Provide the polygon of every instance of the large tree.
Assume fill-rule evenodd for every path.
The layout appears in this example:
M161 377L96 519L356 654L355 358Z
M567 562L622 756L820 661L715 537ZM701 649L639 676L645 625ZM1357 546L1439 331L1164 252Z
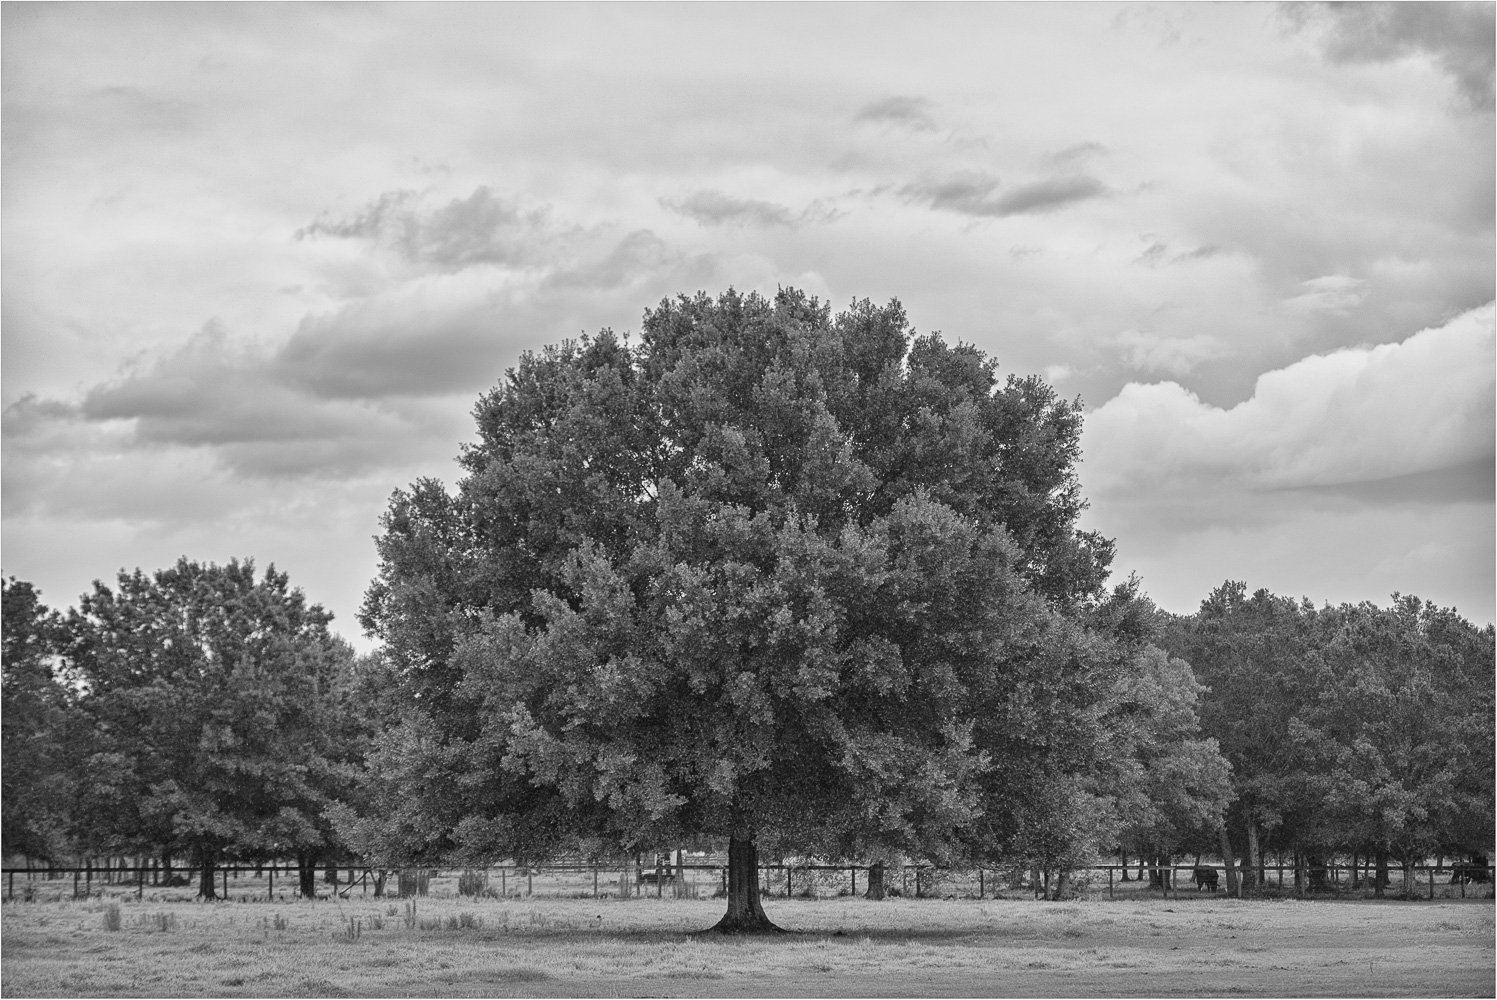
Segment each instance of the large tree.
M200 894L213 898L215 866L226 860L295 854L313 855L326 848L331 829L322 815L339 781L340 741L349 720L340 703L352 651L326 629L332 615L312 604L272 567L258 580L251 561L204 565L184 560L154 574L120 573L116 590L97 582L69 618L66 651L81 688L79 707L93 734L79 773L78 835L83 842L116 850L154 850L188 855L201 872Z
M735 293L665 301L646 315L637 348L605 332L529 355L475 408L479 439L464 450L456 494L429 480L393 497L379 542L381 568L362 612L365 627L383 639L410 699L406 717L370 758L394 802L346 824L363 842L411 857L543 855L586 835L626 848L699 837L729 844L728 909L720 930L767 930L755 873L760 850L842 854L880 848L940 858L991 849L1022 827L1007 799L1061 773L1072 731L1095 732L1096 678L1115 661L1113 645L1077 624L1076 610L1100 596L1112 543L1074 527L1083 504L1075 476L1081 410L1035 378L1000 381L980 350L912 333L898 302L879 308L861 301L842 315L792 289L771 301Z

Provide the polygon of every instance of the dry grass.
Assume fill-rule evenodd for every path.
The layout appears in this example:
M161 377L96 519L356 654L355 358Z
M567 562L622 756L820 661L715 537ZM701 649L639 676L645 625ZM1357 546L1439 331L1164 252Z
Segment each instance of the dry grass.
M105 901L5 904L0 989L7 996L109 996L844 995L1297 995L1493 995L1493 903L1245 902L1219 898L1082 902L887 900L768 901L770 916L799 934L787 938L735 940L688 936L716 921L723 903L708 900L420 899L412 916L399 902L356 897L348 901L229 903L110 900L122 909L121 931L105 931Z

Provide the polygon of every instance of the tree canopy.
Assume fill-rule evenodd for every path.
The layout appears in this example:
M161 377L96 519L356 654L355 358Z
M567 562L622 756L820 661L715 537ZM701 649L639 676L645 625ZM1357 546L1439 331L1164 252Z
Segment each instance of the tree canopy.
M212 868L221 861L321 850L332 832L322 813L342 780L339 758L349 717L337 709L352 652L326 630L331 615L306 601L273 566L258 580L251 561L204 565L184 560L153 575L120 573L116 590L97 582L69 617L64 649L89 737L75 761L80 797L74 832L76 839L114 850L158 850L189 855L202 870L202 894L213 896Z
M369 850L537 856L584 835L616 847L694 837L729 841L729 928L764 926L755 879L736 874L762 848L842 855L883 846L942 858L993 850L1023 825L1008 799L1037 798L1036 777L1075 768L1074 746L1098 728L1097 679L1116 667L1116 649L1070 613L1101 598L1113 546L1075 526L1084 505L1075 476L1081 410L1035 378L1002 380L979 349L912 333L900 306L858 302L841 314L793 289L768 300L735 292L665 301L647 315L636 347L607 332L527 356L475 408L479 440L464 449L455 493L427 480L393 496L378 543L382 564L362 612L365 627L383 639L415 707L373 758L401 796L422 794L406 777L444 775L445 799L347 822Z

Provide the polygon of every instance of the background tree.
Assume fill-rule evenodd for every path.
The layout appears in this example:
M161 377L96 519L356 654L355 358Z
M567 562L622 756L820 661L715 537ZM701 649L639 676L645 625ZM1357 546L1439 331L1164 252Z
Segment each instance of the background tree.
M1371 845L1383 868L1390 853L1403 863L1405 893L1413 884L1411 866L1442 848L1485 852L1491 840L1493 739L1492 735L1494 656L1491 628L1480 632L1452 611L1426 604L1416 597L1396 595L1387 610L1368 603L1326 610L1319 618L1320 641L1306 660L1319 696L1296 720L1290 735L1318 778L1332 834L1323 841ZM1483 832L1468 840L1461 834L1474 828ZM1383 894L1382 879L1376 880L1375 893Z
M1115 683L1109 721L1112 735L1105 786L1112 792L1120 821L1119 841L1141 857L1151 858L1158 866L1167 867L1184 846L1210 844L1223 822L1223 813L1232 796L1231 769L1212 737L1201 738L1197 708L1205 686L1198 683L1189 664L1150 644L1141 647L1129 661L1129 668Z
M1158 641L1171 654L1189 662L1196 677L1206 688L1199 710L1202 732L1217 740L1220 752L1230 765L1232 798L1227 814L1232 843L1245 854L1244 879L1250 888L1260 879L1267 849L1290 848L1312 834L1321 805L1312 790L1317 779L1290 736L1291 722L1317 695L1304 663L1314 645L1315 609L1307 602L1297 602L1260 590L1249 597L1242 582L1226 581L1203 601L1197 615L1171 619Z
M56 674L61 633L58 615L44 605L32 584L11 577L0 582L0 686L0 738L3 742L3 792L0 796L4 830L0 835L6 855L51 860L67 850L66 829L72 795L68 763L74 753L70 737L76 734L72 693Z
M251 561L207 566L185 560L152 575L120 573L117 591L98 583L69 617L66 652L80 683L79 708L93 736L79 771L80 796L75 825L86 843L188 855L201 872L200 895L213 898L215 866L226 860L315 852L325 847L331 829L321 815L337 782L337 741L341 732L340 681L352 652L326 630L331 616L289 586L288 578L271 568L257 581Z
M416 798L381 830L378 811L363 816L358 835L425 855L539 856L587 833L627 847L694 836L728 841L728 930L770 928L758 900L757 853L762 849L833 853L881 847L947 857L1015 834L1003 790L1059 764L1055 736L1086 711L1112 650L1068 614L1100 594L1112 543L1074 528L1082 503L1074 473L1081 412L1036 379L997 381L994 364L974 348L913 335L897 302L880 309L862 301L841 316L795 290L782 290L772 303L755 296L683 297L646 313L641 344L632 350L609 333L528 356L475 409L480 439L462 452L463 477L454 496L429 480L393 497L379 542L382 566L363 611L364 626L384 639L410 699L406 721L370 757L377 774ZM422 801L419 785L434 775L454 779L448 802Z

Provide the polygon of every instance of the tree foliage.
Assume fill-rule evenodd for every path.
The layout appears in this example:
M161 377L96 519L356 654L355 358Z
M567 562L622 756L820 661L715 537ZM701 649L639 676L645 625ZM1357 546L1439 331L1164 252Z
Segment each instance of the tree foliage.
M1451 610L1397 594L1387 609L1368 603L1318 609L1228 580L1203 602L1198 614L1172 622L1164 641L1171 651L1189 660L1209 690L1201 706L1203 730L1216 738L1231 765L1234 800L1229 813L1239 844L1321 855L1343 850L1400 856L1410 863L1431 853L1485 853L1490 843L1493 818L1493 721L1494 647L1492 626L1480 630Z
M0 581L4 609L0 611L0 711L0 738L3 742L3 792L0 796L0 807L3 811L3 842L7 853L45 859L66 853L70 792L67 763L72 754L71 741L77 732L73 698L56 673L62 630L58 615L43 604L38 591L29 583L11 578Z
M321 813L341 779L339 757L347 717L340 709L351 651L326 631L331 615L306 601L273 566L258 581L250 561L203 565L185 560L153 575L120 573L116 590L97 582L68 619L66 653L80 693L79 708L92 736L79 765L75 836L82 841L112 850L156 850L189 855L205 869L204 894L212 895L211 867L221 861L321 849L331 832Z
M348 822L367 843L422 852L538 856L586 833L623 846L695 837L721 838L746 848L838 854L888 847L939 857L990 849L1019 830L1010 799L1033 791L1034 775L1066 771L1062 749L1096 731L1096 680L1114 666L1113 646L1080 625L1074 612L1099 598L1112 543L1074 527L1083 505L1074 474L1081 413L1037 379L996 379L995 364L974 348L912 333L899 306L858 303L835 318L824 304L788 289L771 301L732 293L667 301L646 315L640 345L632 349L608 332L528 356L475 408L479 439L464 450L456 494L429 480L393 497L378 544L383 562L362 613L365 626L384 640L415 707L372 758L379 778L419 797L419 774L444 776L450 800Z

